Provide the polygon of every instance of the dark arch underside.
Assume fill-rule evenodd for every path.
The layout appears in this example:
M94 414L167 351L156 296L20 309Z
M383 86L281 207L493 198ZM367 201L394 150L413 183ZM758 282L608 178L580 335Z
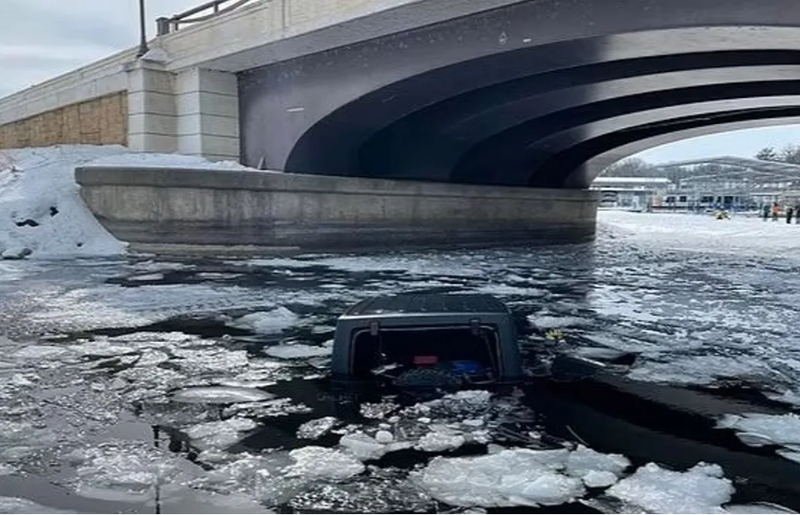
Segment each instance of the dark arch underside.
M290 89L307 78L306 90L318 93L312 100L318 109L302 118L289 118L298 137L289 143L284 158L265 152L268 164L293 172L560 188L585 188L604 167L635 152L684 138L741 128L795 122L800 116L800 14L775 0L764 0L770 5L757 7L743 0L712 0L692 3L696 15L686 17L694 26L670 25L658 27L658 17L625 19L620 32L532 45L518 44L486 51L487 40L497 31L503 47L504 27L516 23L510 11L535 13L536 5L558 4L552 0L519 3L485 15L472 25L481 40L480 55L388 80L399 69L412 69L414 55L409 54L408 45L430 35L428 51L457 56L451 45L456 26L441 28L440 39L434 27L342 49L325 56L265 72L276 80L277 88L254 96L259 102L270 103L266 95L278 92L291 99ZM329 75L338 58L349 64L334 96L346 98L349 88L355 93L347 101L327 100L322 82L310 79ZM754 17L774 21L774 25L746 26L730 22L747 18L748 5L760 10ZM639 9L625 0L609 0L605 5ZM243 116L257 120L260 114L243 103ZM400 53L396 63L389 54L390 47ZM248 83L253 90L264 88L254 79ZM666 1L658 9L666 19L668 6ZM370 81L385 83L371 89L363 87ZM268 137L251 134L244 139ZM636 31L637 22L648 26Z

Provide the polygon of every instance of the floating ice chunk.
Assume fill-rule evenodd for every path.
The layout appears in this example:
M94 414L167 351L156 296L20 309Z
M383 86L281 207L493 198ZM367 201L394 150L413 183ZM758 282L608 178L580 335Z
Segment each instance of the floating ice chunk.
M70 513L76 513L76 512L61 510L41 505L27 499L11 497L0 497L0 513L9 514L47 514Z
M287 468L286 475L290 477L295 476L300 476L311 479L343 480L364 472L365 467L361 461L346 453L333 449L315 446L309 446L289 452L289 456L295 460L294 464Z
M613 472L605 471L593 470L588 472L581 478L586 486L590 488L601 488L608 487L614 484L619 479Z
M131 346L115 345L105 340L97 340L69 346L69 350L80 355L103 357L114 357L133 353L137 350Z
M155 350L149 350L143 353L137 363L137 366L154 366L165 362L169 360L169 356L165 353L161 351Z
M443 430L429 432L421 438L420 438L415 448L428 452L441 452L456 449L463 445L466 441L465 437L461 434L454 432Z
M369 475L358 476L357 480L337 483L325 482L317 482L308 486L301 494L291 499L290 503L294 513L431 513L436 511L433 500L408 479L405 471L394 469L379 469L370 471Z
M592 321L585 318L570 316L535 315L528 315L528 320L531 324L540 329L558 329L568 327L591 325Z
M426 402L420 405L428 408L453 414L481 413L489 408L492 395L490 392L483 390L466 390L452 394L448 394L439 399Z
M623 456L618 454L603 454L588 448L582 445L578 445L577 449L570 453L566 461L566 470L569 475L581 478L593 472L609 472L618 477L619 477L626 468L630 466L629 460Z
M384 444L388 444L392 443L394 439L394 435L390 432L386 430L380 430L375 433L375 438L378 443Z
M773 503L763 502L756 502L754 503L731 505L727 505L725 508L725 512L733 514L795 514L797 512L785 507Z
M374 438L366 434L359 432L343 436L340 440L340 445L346 449L350 454L363 461L380 459L385 454L399 450L410 448L414 446L414 442L410 441L394 441L387 444L380 443Z
M300 344L285 344L281 345L267 347L264 352L269 356L284 359L292 359L316 357L331 355L331 348Z
M685 472L670 471L651 463L639 468L633 475L623 479L608 489L606 493L623 501L638 506L650 513L726 513L721 505L729 501L734 491L731 481L724 478L722 469L717 465L699 464Z
M467 458L434 458L419 476L419 482L433 498L455 506L474 507L493 507L555 505L569 502L583 495L585 491L581 480L560 474L558 469L563 467L568 451L537 451L526 449L502 450L494 454Z
M26 375L18 373L12 376L9 382L15 386L25 387L23 386L30 386L36 383L29 379L30 375Z
M378 459L384 455L387 451L387 446L380 443L372 437L363 433L356 433L343 436L340 440L339 444L344 447L357 458L361 460L365 460Z
M381 419L385 418L387 414L391 413L399 407L398 405L389 401L385 401L380 403L362 403L359 408L360 414L366 418L375 419Z
M268 400L275 396L264 391L252 388L232 387L216 386L218 387L196 387L186 388L173 394L172 399L179 402L192 403L219 404L224 404L244 402L254 402Z
M720 378L742 378L760 376L770 373L769 369L759 360L718 356L693 356L687 357L675 358L663 363L644 361L639 362L629 373L629 377L637 381L658 382L677 384L712 384Z
M241 433L254 429L258 425L253 420L242 418L232 418L226 420L199 424L189 427L186 432L196 446L202 450L215 449L224 449L238 442L242 437Z
M307 439L312 440L317 439L326 434L335 427L338 422L336 417L329 416L309 421L303 424L298 428L297 435L297 439Z
M775 443L769 437L757 433L747 432L741 432L737 433L737 437L746 445L754 447L760 447L768 445L771 445Z
M176 360L176 362L182 368L192 372L203 371L228 371L234 369L239 369L248 366L249 360L246 350L242 350L232 351L224 348L203 350L197 349L173 349L172 352L182 360Z
M249 329L257 333L266 334L277 334L291 327L297 323L299 319L297 315L285 307L280 307L271 311L251 313L233 321L230 325L236 327Z
M787 445L794 444L800 444L800 416L793 414L773 415L752 413L740 415L725 415L718 423L718 427L734 429L745 434L754 433L775 443ZM748 436L742 441L747 444L746 440L753 440Z
M19 349L14 353L14 357L24 359L45 359L54 358L62 355L67 352L67 349L63 347L40 345L42 346L30 346Z
M796 406L800 406L800 394L790 390L787 390L780 394L774 393L766 393L766 396L771 399L777 401L782 402Z
M131 281L158 281L163 280L165 276L161 273L155 273L153 274L148 274L135 276L128 279Z
M201 471L196 465L168 454L164 451L140 442L105 443L99 446L85 449L80 453L75 453L72 458L81 462L76 471L78 476L74 488L81 496L114 501L133 502L143 502L153 498L155 494L154 487L159 484L180 483L193 477Z

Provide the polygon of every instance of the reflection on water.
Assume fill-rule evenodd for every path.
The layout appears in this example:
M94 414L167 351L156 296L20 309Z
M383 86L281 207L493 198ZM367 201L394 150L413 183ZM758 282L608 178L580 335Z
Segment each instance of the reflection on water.
M788 458L800 442L768 435L757 437L717 426L726 414L755 413L777 416L792 412L798 386L796 269L790 262L778 267L755 256L713 255L650 247L607 233L594 245L382 256L312 256L241 261L124 259L5 263L0 281L0 345L0 496L24 498L45 507L87 512L220 511L458 511L425 486L424 473L434 457L495 455L503 449L573 449L579 443L602 453L621 453L632 463L625 475L652 461L684 471L701 461L719 464L735 490L729 502L772 501L798 510L797 462ZM328 357L337 314L365 296L404 291L477 291L499 295L513 310L530 382L491 395L478 393L441 400L331 384L327 377ZM590 481L554 472L553 480L581 495L556 497L542 510L586 511L626 509L603 494L604 488L585 486L609 473L598 469ZM25 508L7 499L0 502L0 512ZM306 468L303 453L312 453L320 467ZM533 507L495 507L489 510L529 512ZM564 339L544 337L551 328L560 329ZM527 491L528 499L543 499L541 491Z

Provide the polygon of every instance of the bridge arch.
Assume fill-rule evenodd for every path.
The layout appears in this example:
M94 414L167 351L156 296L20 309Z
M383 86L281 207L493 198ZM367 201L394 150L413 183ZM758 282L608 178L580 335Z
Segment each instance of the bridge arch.
M747 109L749 122L774 120L774 109L792 109L800 92L800 52L795 43L800 36L800 15L780 0L769 0L757 6L745 0L680 0L655 4L629 0L562 2L543 0L520 2L480 14L247 72L240 76L243 153L247 164L307 173L580 187L614 151L614 140L622 147L636 144L630 134L652 143L660 135L635 128L682 119L690 114L715 117ZM574 148L587 160L566 159ZM566 168L555 173L561 161Z

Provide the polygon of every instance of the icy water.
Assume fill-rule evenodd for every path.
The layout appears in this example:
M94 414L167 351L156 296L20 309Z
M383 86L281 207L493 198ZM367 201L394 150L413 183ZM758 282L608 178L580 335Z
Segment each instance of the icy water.
M147 257L58 261L0 261L0 512L416 512L545 511L777 512L772 503L800 510L800 418L794 412L800 404L800 227L742 218L721 222L698 216L603 213L598 241L591 245L359 256L316 256L239 260L157 260ZM356 405L345 404L327 382L326 373L336 317L351 304L369 295L408 292L488 292L506 301L515 314L531 382L510 392L470 392L414 402L372 395ZM586 357L607 367L598 377L570 367L553 379L559 356ZM545 330L559 327L565 340L546 340Z

